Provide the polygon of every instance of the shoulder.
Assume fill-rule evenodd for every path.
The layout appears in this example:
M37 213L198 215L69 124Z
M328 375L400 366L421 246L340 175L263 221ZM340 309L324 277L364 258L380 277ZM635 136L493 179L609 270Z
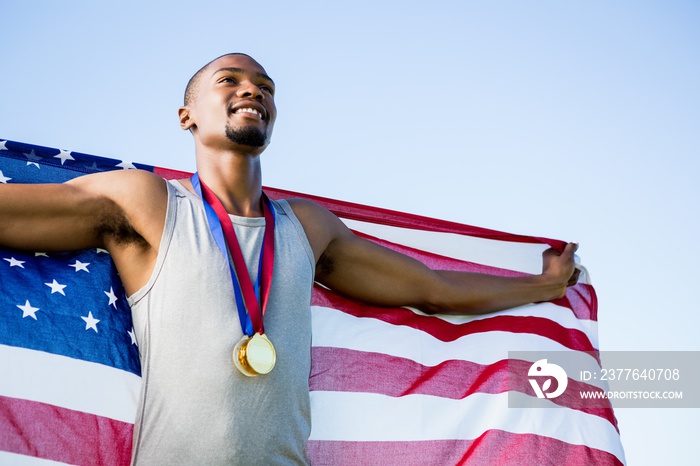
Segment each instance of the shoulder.
M127 200L135 196L141 196L145 194L151 194L157 197L167 195L166 181L162 178L150 172L143 170L121 170L119 171L114 171L91 174L79 177L67 182L67 183L80 188L92 194L105 196L117 202Z
M86 175L67 182L80 191L82 198L89 202L96 202L99 207L95 209L97 229L113 237L118 244L127 244L130 239L140 237L151 246L157 246L163 229L167 207L168 188L164 179L152 173L142 170L123 170Z
M292 209L302 225L317 261L325 251L331 242L340 237L351 234L350 230L346 227L340 219L328 210L321 206L309 200L293 198L287 200Z
M140 217L149 218L163 216L167 207L167 182L162 178L150 172L142 170L122 170L86 175L72 180L68 182L83 191L86 197L101 198L115 207L115 211L123 212L133 222Z
M322 231L332 231L343 225L339 218L331 212L320 205L305 199L292 198L287 201L304 228L315 229Z
M330 211L315 203L306 199L296 198L291 198L289 199L285 199L287 203L291 206L294 212L300 219L305 218L310 220L322 218L329 215L333 215Z

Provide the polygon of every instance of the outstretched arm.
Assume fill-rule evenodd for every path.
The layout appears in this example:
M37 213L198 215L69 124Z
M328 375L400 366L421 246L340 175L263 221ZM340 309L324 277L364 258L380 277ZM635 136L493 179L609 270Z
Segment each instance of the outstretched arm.
M574 267L574 253L577 247L575 243L568 244L561 255L550 249L544 253L542 274L518 277L505 277L473 273L432 270L416 260L356 236L333 214L313 204L295 201L293 205L306 231L317 258L316 280L340 294L372 304L387 306L411 306L430 313L475 314L492 312L534 302L545 301L561 297L565 294L567 285L575 283L578 273Z
M0 184L0 247L29 251L65 251L95 247L108 248L118 268L128 292L133 292L143 284L150 273L151 264L154 260L162 232L166 206L166 189L163 180L150 173L137 170L128 170L86 175L62 184Z

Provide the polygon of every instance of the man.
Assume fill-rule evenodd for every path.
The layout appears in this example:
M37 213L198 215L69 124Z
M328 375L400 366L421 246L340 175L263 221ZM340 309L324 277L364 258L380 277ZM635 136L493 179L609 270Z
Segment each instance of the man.
M268 203L262 192L260 156L269 143L275 119L274 82L254 59L244 54L227 54L212 61L195 74L188 85L179 115L180 125L194 136L198 177L168 182L150 173L133 170L87 175L59 185L2 185L0 193L0 246L20 249L54 251L101 247L110 251L129 298L141 356L143 385L135 427L133 463L141 464L307 464L305 445L310 429L308 381L310 366L310 297L314 279L341 294L376 305L416 307L430 313L484 313L561 297L577 277L573 260L576 244L568 244L561 255L546 251L541 276L505 277L431 270L415 260L356 237L332 213L309 201L293 200Z

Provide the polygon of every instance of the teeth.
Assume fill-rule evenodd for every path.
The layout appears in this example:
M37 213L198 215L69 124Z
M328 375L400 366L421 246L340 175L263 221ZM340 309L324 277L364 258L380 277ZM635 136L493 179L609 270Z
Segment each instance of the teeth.
M262 118L262 114L258 111L254 109L250 108L242 108L237 110L236 109L236 113L247 112L247 113L251 113L256 115L260 118Z

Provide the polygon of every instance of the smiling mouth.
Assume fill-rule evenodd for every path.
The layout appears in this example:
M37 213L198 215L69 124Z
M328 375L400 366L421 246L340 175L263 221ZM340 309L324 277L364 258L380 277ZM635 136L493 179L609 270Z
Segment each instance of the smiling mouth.
M247 107L236 109L231 113L236 114L243 114L241 113L249 114L257 116L260 120L264 120L264 118L263 114L259 111L255 109Z

